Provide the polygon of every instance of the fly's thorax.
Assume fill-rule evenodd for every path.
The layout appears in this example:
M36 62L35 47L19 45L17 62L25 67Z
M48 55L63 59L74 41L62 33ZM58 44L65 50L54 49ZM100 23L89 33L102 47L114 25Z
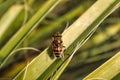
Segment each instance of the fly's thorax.
M64 42L61 40L55 40L54 39L53 44L62 44Z

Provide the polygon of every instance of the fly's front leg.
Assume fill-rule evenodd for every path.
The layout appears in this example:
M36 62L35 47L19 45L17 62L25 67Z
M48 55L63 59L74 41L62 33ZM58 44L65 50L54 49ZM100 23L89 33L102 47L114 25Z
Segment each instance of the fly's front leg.
M65 52L66 51L66 47L64 45L63 47L63 52Z

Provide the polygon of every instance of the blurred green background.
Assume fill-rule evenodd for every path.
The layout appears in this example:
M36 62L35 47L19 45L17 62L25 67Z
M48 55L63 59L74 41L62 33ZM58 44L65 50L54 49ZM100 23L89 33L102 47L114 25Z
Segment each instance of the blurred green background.
M81 79L94 70L120 50L120 9L118 9L105 19L93 35L76 53L70 64L61 76L59 80L79 80ZM43 50L51 44L52 40L52 34L57 31L63 32L65 29L67 22L70 25L80 16L91 6L98 0L63 0L60 4L55 7L55 9L50 12L47 16L32 32L17 48L30 47L38 49L42 52ZM25 24L36 12L47 0L0 0L0 50L4 46L15 33L19 30L21 26ZM32 50L21 50L17 52L15 52L16 54L12 56L12 58L8 61L6 65L0 69L0 78L11 78L16 69L20 70L22 66L24 66L29 62L40 53L36 51L31 49ZM1 32L5 31L5 33ZM70 36L73 37L75 36Z

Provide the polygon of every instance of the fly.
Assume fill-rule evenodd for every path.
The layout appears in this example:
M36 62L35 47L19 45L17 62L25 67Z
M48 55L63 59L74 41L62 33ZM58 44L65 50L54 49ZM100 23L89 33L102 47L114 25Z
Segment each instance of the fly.
M52 48L53 52L56 57L60 57L60 58L64 57L63 50L64 52L63 48L64 49L62 38L62 36L60 32L56 32L55 34L53 34L52 38L53 36Z

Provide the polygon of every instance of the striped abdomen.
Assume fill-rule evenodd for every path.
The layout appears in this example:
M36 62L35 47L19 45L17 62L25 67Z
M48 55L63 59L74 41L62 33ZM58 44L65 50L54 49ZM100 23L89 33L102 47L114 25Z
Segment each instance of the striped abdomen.
M54 34L53 37L52 47L53 53L54 53L56 57L61 57L61 56L63 53L63 42L61 38L62 38L62 35L58 32Z

